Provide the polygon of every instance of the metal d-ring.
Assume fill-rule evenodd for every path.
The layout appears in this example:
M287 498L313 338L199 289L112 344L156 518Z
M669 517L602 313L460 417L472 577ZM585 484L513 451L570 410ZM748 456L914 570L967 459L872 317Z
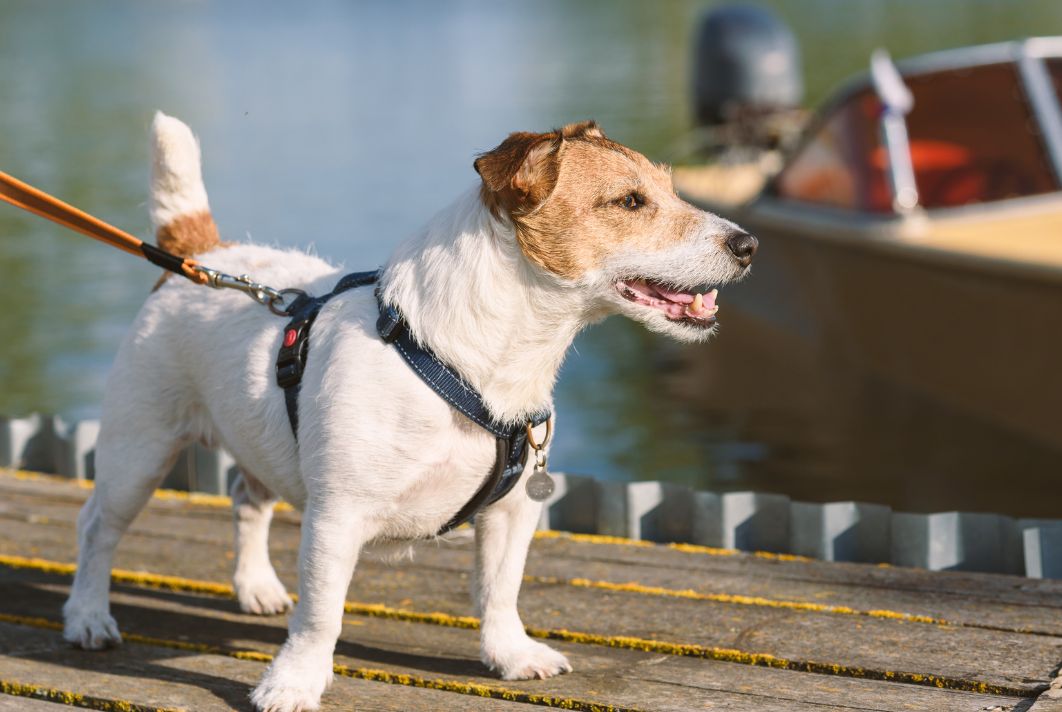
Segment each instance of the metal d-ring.
M536 441L533 432L533 425L531 421L527 421L526 430L528 443L533 450L540 452L547 446L552 436L553 427L552 422L553 419L551 415L546 421L546 434L541 444Z
M290 316L290 309L297 299L306 296L306 292L302 290L293 288L280 289L275 295L272 295L266 304L270 311L277 316ZM294 295L294 298L289 302L285 304L287 295Z
M532 473L525 481L525 489L529 498L537 503L547 501L554 491L555 487L554 481L547 471L547 459L545 449L552 437L552 415L546 421L546 435L541 443L537 442L534 437L532 424L529 420L526 426L528 445L534 449L535 463Z

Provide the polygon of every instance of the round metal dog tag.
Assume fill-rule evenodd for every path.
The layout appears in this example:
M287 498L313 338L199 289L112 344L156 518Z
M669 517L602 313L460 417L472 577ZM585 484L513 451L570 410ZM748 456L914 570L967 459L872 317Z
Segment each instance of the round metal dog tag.
M536 466L532 474L527 480L525 485L528 496L533 500L537 502L541 502L547 499L553 493L555 486L553 478L547 473L544 467Z

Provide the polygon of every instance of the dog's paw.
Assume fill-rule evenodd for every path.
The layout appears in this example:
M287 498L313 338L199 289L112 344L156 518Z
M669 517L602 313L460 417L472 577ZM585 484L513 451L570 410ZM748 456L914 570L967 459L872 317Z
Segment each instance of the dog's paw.
M234 588L241 610L247 613L259 615L273 615L282 613L293 608L293 602L287 591L274 572L270 569L267 573L250 576L235 576L234 581Z
M301 688L281 687L265 687L260 684L251 695L251 701L256 712L308 712L319 709L320 694L315 696L310 692Z
M544 644L526 638L517 645L499 650L483 651L482 660L490 669L498 671L504 680L545 679L560 674L571 672L572 668L565 656Z
M329 655L329 664L322 669L313 668L306 665L286 665L283 653L269 667L250 698L256 712L307 712L318 709L321 696L332 682L333 674Z
M120 633L115 619L104 611L84 612L71 610L69 606L64 612L65 617L63 636L65 640L77 646L87 650L99 650L120 645L122 641Z

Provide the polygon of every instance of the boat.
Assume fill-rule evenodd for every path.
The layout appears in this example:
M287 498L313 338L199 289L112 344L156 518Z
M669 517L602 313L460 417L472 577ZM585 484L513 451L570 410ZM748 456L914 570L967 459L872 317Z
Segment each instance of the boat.
M722 292L722 328L730 311L752 320L806 360L862 371L956 411L1015 433L1062 454L1062 62L1062 37L1041 37L942 51L893 62L883 50L874 53L869 71L846 82L816 111L803 117L786 142L714 142L703 161L689 160L673 169L675 188L688 201L736 222L761 240L751 278ZM708 131L713 137L734 135L721 120ZM770 108L750 113L757 117L778 117ZM786 117L795 109L776 107Z

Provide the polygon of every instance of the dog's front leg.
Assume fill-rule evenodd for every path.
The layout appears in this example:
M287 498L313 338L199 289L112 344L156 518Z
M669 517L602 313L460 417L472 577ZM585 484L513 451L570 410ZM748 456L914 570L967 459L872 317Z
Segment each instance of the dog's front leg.
M573 670L565 656L542 643L532 640L526 633L517 611L517 601L527 553L542 506L528 498L521 482L511 495L476 516L476 570L474 596L478 613L482 616L481 633L481 660L490 668L498 671L505 680L546 678Z
M256 709L266 712L291 712L317 709L321 695L333 680L333 650L341 630L345 597L359 552L368 535L362 514L354 504L337 497L325 503L310 498L304 513L298 564L298 602L289 624L289 636L251 696Z

